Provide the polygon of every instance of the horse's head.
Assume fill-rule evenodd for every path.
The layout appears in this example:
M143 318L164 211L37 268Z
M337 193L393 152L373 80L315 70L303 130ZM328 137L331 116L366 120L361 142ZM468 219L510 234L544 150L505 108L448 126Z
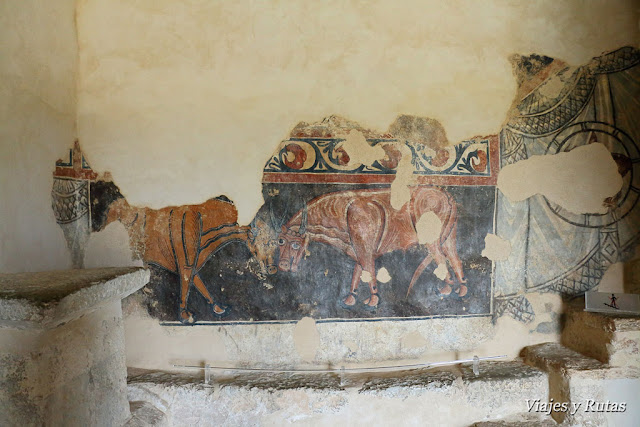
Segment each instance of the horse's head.
M309 236L306 230L307 226L307 208L306 205L302 213L300 226L295 230L292 228L296 225L288 226L282 226L282 230L278 238L279 254L279 262L278 267L283 271L297 271L300 262L307 249L309 242Z

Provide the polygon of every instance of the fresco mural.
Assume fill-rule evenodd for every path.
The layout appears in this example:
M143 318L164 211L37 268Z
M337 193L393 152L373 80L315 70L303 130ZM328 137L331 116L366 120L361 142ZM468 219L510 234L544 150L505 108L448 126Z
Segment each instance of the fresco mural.
M82 154L78 141L75 141L73 149L69 150L68 158L58 160L55 165L52 192L52 207L56 221L62 229L70 252L72 256L72 264L74 268L83 268L84 249L91 233L91 210L89 205L90 195L90 183L97 179L97 175L90 167Z
M451 145L441 125L435 120L401 114L384 133L370 130L344 118L332 115L316 123L298 123L266 162L262 178L264 203L250 224L239 226L233 202L222 195L201 204L153 209L129 205L107 173L99 175L90 169L77 142L70 151L69 160L56 163L52 203L56 219L63 229L76 266L81 266L84 247L91 232L101 231L109 222L120 221L128 231L133 255L148 264L153 276L143 291L149 313L164 324L206 325L221 322L290 322L308 316L323 321L372 320L384 318L419 318L445 316L512 316L526 323L535 317L526 292L553 292L576 296L596 286L609 264L625 258L638 241L638 158L640 79L640 54L636 48L624 48L597 58L583 67L573 68L551 58L534 55L514 58L519 85L519 100L499 135L477 137ZM598 142L609 148L625 183L620 193L602 202L609 208L606 215L575 215L541 196L511 203L496 187L500 168L535 155L565 152L581 145ZM496 234L512 244L511 256L495 263L481 255L486 234ZM559 89L550 92L544 85L551 82Z
M627 259L634 251L640 235L640 210L637 205L640 188L640 153L638 147L640 133L640 50L630 47L625 47L596 58L584 66L573 68L561 63L552 74L547 70L555 65L551 58L523 59L530 64L520 67L529 70L529 86L535 88L525 95L500 133L501 167L538 155L566 152L586 144L600 142L609 149L623 179L623 187L619 194L602 202L609 208L606 214L574 214L537 194L524 202L512 203L499 192L496 223L497 234L512 242L512 257L496 264L495 293L495 315L499 316L506 313L522 321L532 321L535 314L524 292L554 292L569 296L580 295L597 285L609 265ZM547 90L554 83L561 89L555 91ZM561 236L573 236L570 242L564 242Z

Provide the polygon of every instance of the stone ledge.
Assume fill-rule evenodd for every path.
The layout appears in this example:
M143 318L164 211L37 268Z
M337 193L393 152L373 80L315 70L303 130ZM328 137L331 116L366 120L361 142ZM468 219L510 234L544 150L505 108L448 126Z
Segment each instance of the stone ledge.
M640 381L640 367L636 366L617 367L606 364L565 347L557 343L545 343L524 348L521 354L527 363L549 373L549 397L560 403L573 403L585 405L587 401L607 402L607 397L620 381L633 381L637 386ZM586 411L583 405L581 410L572 415L566 412L552 412L552 417L559 423L564 423L568 425L607 425L608 414L604 413Z
M161 427L168 426L165 413L148 402L135 401L129 403L131 415L130 419L124 424L124 427Z
M566 371L574 370L578 371L585 370L590 370L607 369L608 366L592 358L587 357L573 350L556 343L545 343L532 346L525 347L521 353L521 355L527 363L545 371L553 370Z
M567 306L567 317L561 340L563 345L602 362L614 366L640 366L640 316L590 312L584 311L584 301L575 301Z
M0 328L33 329L48 329L68 322L104 304L124 298L144 286L149 281L149 271L139 267L129 267L125 268L108 268L11 274L0 274Z
M618 379L623 378L636 379L640 378L640 366L629 366L623 367L610 365L584 355L576 351L557 343L544 343L524 348L521 354L527 364L534 366L547 372L554 371L576 378L580 377L598 379Z
M508 361L504 362L480 362L478 376L473 373L472 365L465 364L449 369L416 369L392 372L348 373L341 375L337 372L321 373L263 373L216 376L214 371L215 384L221 388L230 387L266 390L270 391L300 389L329 390L345 390L349 388L357 388L359 393L381 393L394 388L435 390L450 387L458 380L463 386L471 386L476 383L496 383L532 379L546 379L545 373L519 361ZM174 373L159 371L147 371L133 368L129 373L128 384L150 383L169 386L203 386L203 373Z
M547 418L533 414L524 413L526 414L519 414L515 416L500 420L494 420L474 423L469 427L553 427L558 425L553 419Z
M245 425L268 424L272 422L303 421L309 423L323 423L338 422L346 416L363 424L389 419L389 413L395 413L408 423L428 421L433 424L466 426L476 421L506 417L526 411L526 399L536 398L547 399L547 374L518 361L480 363L480 373L475 377L469 364L448 369L415 370L399 372L354 373L341 376L336 373L296 374L263 374L217 377L211 386L204 385L202 372L191 374L159 372L131 372L128 383L129 399L148 401L165 412L170 422L185 424L200 423L206 425Z

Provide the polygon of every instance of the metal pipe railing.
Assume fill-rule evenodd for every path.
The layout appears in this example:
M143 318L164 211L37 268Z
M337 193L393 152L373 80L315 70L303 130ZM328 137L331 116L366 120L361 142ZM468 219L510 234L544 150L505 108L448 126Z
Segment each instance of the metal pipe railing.
M479 362L484 361L502 359L507 358L506 354L501 356L474 357L470 359L463 359L448 361L424 363L400 365L363 367L346 368L342 366L339 368L330 368L290 369L262 368L227 367L223 366L212 366L208 363L203 366L183 365L173 364L172 367L179 368L204 370L205 376L205 384L211 385L212 371L227 371L261 373L337 373L341 374L350 373L356 373L376 371L386 372L400 370L421 368L425 369L443 366L457 365L463 363L473 363L472 369L476 377L479 373Z

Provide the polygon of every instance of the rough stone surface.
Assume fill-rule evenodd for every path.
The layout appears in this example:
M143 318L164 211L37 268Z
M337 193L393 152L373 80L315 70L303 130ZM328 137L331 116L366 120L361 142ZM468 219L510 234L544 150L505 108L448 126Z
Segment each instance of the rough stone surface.
M131 415L131 418L126 422L125 427L160 427L167 426L165 413L160 410L148 402L136 401L129 403Z
M547 375L518 361L506 362L481 363L479 376L474 376L471 366L465 365L448 369L415 370L396 372L285 374L264 374L217 377L211 386L204 385L202 374L191 374L156 372L131 372L129 379L129 399L147 401L165 412L169 423L175 425L195 424L202 425L280 425L294 422L306 425L366 425L390 419L402 420L403 425L452 425L467 426L475 421L508 417L526 410L525 400L532 395L546 397Z
M611 366L567 348L558 343L546 343L525 348L522 353L525 362L549 373L549 398L556 402L581 405L574 414L562 411L550 413L557 422L563 422L569 425L616 425L620 422L626 422L633 417L632 411L637 411L632 396L637 396L640 391L640 367L636 366L622 367ZM620 388L627 390L623 397L623 401L630 406L628 410L619 414L611 412L592 411L593 406L589 406L589 402L608 402L611 395L617 395Z
M70 270L34 273L0 274L0 327L21 328L50 328L68 322L109 301L118 301L136 291L150 279L148 270L135 267L107 268L80 270Z
M527 413L500 420L496 420L474 423L469 427L550 427L557 426L557 423L551 419Z
M613 366L640 366L640 316L589 312L583 311L584 306L581 301L568 305L567 319L561 338L564 345L586 355Z
M90 272L70 272L49 274L34 274L32 281L24 275L11 285L4 281L5 298L9 295L8 289L14 289L9 297L0 301L16 302L18 307L41 310L43 323L26 322L13 312L0 311L2 320L0 330L0 425L122 425L130 415L126 392L126 373L124 331L120 298L143 286L148 279L148 272L132 270L103 270ZM43 279L41 284L52 286L68 277L74 286L60 285L61 291L37 293L34 287L19 295L18 284L37 283L39 278ZM18 323L23 329L9 327ZM47 277L56 279L48 282L43 280Z

